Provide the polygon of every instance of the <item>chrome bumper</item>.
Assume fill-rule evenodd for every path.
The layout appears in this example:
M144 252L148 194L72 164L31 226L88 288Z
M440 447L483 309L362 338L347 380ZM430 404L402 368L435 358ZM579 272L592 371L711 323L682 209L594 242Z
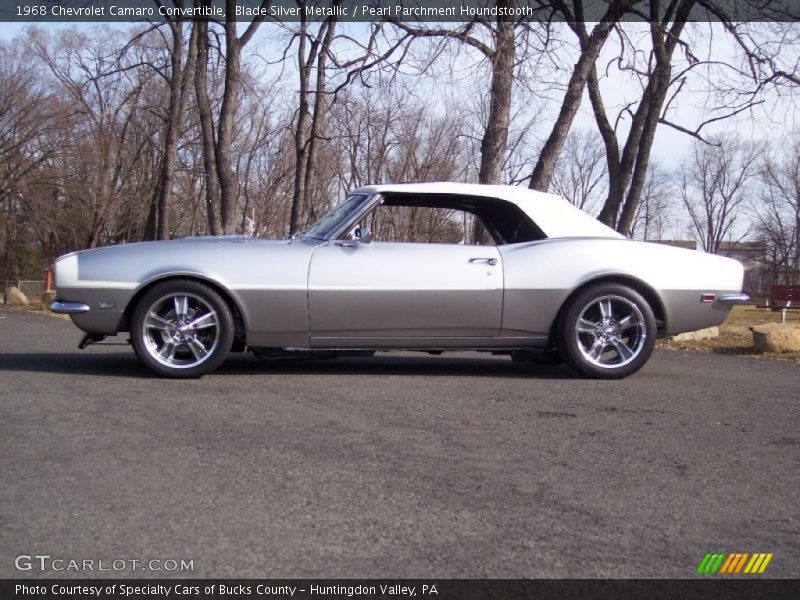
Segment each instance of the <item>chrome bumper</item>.
M723 302L734 304L748 302L750 299L749 295L744 293L737 294L727 294L719 296L718 301Z
M72 302L65 302L56 300L50 304L50 311L60 314L80 314L88 312L91 308L87 305L82 303Z

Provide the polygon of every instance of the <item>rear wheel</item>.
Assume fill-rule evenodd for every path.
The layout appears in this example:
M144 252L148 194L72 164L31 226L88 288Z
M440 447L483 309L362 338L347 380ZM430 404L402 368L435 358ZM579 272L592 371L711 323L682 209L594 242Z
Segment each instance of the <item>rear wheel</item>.
M166 281L155 286L142 297L134 309L132 321L132 344L137 355L142 362L161 375L174 378L187 378L198 377L214 370L224 361L231 347L234 334L234 323L230 308L218 293L204 284L190 280Z
M656 335L656 324L652 310L646 300L635 290L621 284L600 284L591 287L577 295L572 301L561 319L559 340L561 356L570 367L583 375L599 378L622 378L636 372L647 362L653 351Z

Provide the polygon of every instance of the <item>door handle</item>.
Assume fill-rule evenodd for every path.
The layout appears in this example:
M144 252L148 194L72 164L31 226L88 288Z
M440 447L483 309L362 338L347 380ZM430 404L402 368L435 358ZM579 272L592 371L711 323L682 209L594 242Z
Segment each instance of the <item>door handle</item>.
M472 264L486 264L494 266L498 263L497 259L493 258L470 258L468 262Z

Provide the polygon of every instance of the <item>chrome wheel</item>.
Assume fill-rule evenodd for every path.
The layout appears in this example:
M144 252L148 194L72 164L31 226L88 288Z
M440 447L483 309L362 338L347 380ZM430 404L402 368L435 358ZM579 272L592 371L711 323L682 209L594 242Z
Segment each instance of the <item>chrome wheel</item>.
M201 365L213 355L220 341L221 329L218 313L206 299L194 294L177 292L164 295L151 304L145 313L140 333L145 350L154 361L172 369L190 369Z
M627 298L615 295L607 295L592 299L580 312L575 329L575 337L579 351L587 361L599 368L617 368L625 366L637 358L645 346L648 338L644 315L638 306Z

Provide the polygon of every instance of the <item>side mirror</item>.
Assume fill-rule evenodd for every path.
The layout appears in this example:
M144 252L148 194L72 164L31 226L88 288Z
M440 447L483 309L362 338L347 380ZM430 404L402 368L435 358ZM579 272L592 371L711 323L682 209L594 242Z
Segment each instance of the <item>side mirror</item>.
M354 232L355 238L358 242L365 244L371 243L372 237L372 233L368 227L364 226L365 227L357 227Z

